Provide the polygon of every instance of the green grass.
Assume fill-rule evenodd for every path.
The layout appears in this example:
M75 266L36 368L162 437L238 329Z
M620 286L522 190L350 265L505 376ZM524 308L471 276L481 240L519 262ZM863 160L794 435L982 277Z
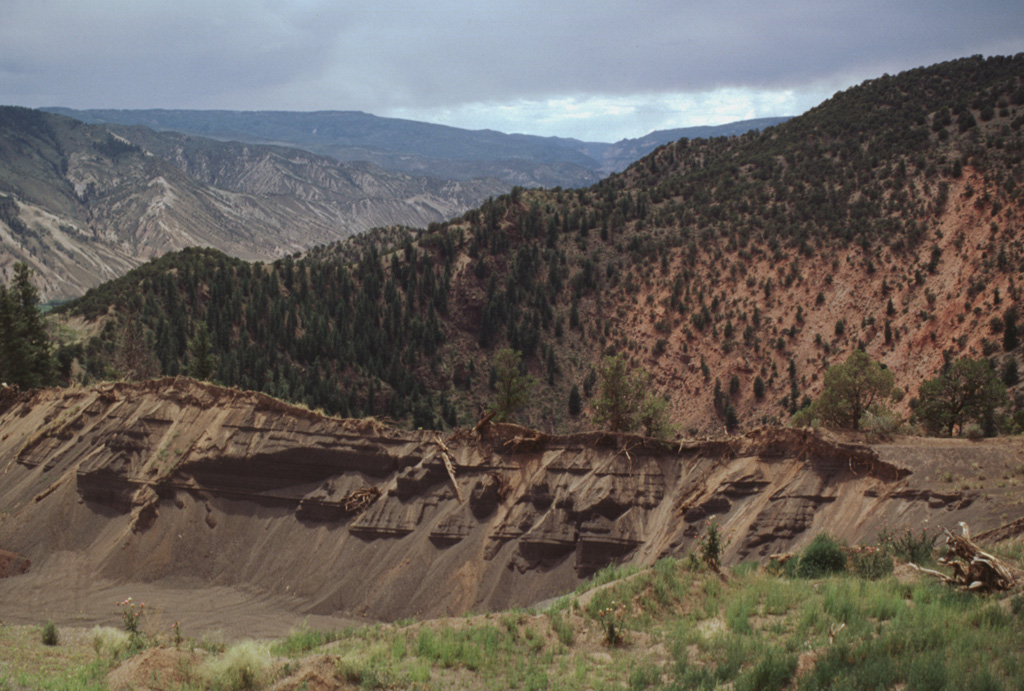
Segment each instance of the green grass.
M296 674L315 659L338 682L362 688L587 689L712 689L729 686L735 689L1008 689L1024 687L1024 595L992 596L962 593L932 579L903 584L891 575L867 579L850 571L813 579L771 574L749 563L717 574L687 560L664 559L647 569L608 569L543 613L520 609L427 622L407 621L325 632L304 626L279 641L203 647L207 659L198 667L204 685L211 688L264 688ZM101 689L107 672L134 652L119 643L110 631L95 633L96 646L66 644L64 628L59 646L44 646L40 627L0 627L0 649L12 652L0 658L0 691L28 688L55 689ZM614 625L615 641L609 639L609 624Z
M43 627L17 626L0 626L0 690L28 689L82 691L106 689L105 676L111 666L107 660L97 657L87 636L83 634L77 642L63 632L57 645L45 645L42 640Z
M340 638L342 634L338 632L312 629L304 624L284 639L275 643L271 648L271 652L276 655L291 656L296 656L321 647Z

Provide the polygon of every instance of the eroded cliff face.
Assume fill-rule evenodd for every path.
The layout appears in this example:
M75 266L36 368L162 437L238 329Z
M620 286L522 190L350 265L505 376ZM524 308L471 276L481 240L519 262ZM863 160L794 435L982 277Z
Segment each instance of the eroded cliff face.
M40 578L74 559L76 577L54 578L68 588L88 588L89 581L162 584L177 588L209 586L243 588L259 597L285 596L304 613L359 615L382 619L435 616L527 604L562 593L610 562L651 563L663 556L684 554L704 532L707 520L715 515L729 538L724 555L726 564L798 548L823 529L852 542L873 538L881 526L917 528L968 520L977 533L1021 518L1024 509L1013 501L1014 487L988 490L935 486L938 462L1019 464L1020 445L991 447L950 442L934 453L906 443L870 446L807 430L764 429L731 439L664 443L638 437L595 433L556 438L508 424L444 434L396 430L376 422L333 419L253 393L222 389L183 378L0 396L0 549L32 563L27 572L0 580L0 591L16 592L19 579Z

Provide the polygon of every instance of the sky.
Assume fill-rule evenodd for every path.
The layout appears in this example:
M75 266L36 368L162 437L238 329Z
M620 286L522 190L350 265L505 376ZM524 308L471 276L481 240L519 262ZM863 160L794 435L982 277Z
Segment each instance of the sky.
M871 78L971 55L1006 55L1024 52L1024 9L1018 0L720 0L716 2L683 0L289 0L0 0L0 104L34 107L271 110L354 110L462 127L612 142L658 130L802 113L839 91Z

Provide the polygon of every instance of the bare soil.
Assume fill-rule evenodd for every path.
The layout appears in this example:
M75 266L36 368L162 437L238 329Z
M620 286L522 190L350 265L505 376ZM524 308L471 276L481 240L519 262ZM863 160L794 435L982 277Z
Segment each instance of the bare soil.
M146 602L146 632L168 638L176 621L187 638L219 631L227 639L282 636L305 622L319 629L372 620L422 619L525 606L563 594L608 563L646 564L693 549L713 516L728 540L723 556L726 565L799 549L824 530L852 543L873 541L879 530L951 527L964 520L978 536L997 529L1004 538L1024 531L1024 441L1014 438L979 441L905 438L876 443L858 435L765 427L738 437L667 442L597 433L557 437L505 424L444 438L455 475L449 476L435 433L401 431L374 422L331 419L256 394L175 379L27 393L0 403L0 584L4 623L120 626L119 601ZM371 487L380 491L354 510L348 498Z

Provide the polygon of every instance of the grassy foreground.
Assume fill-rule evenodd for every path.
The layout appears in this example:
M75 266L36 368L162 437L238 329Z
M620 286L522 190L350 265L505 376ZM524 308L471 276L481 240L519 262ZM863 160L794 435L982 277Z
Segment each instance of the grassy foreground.
M517 610L444 620L382 624L339 631L299 630L280 641L245 641L227 647L213 637L198 641L137 635L111 629L60 633L57 646L43 645L43 627L0 626L0 689L91 689L124 688L209 689L275 688L280 689L352 688L607 689L615 688L740 689L1024 689L1024 595L967 595L898 565L894 575L888 553L846 551L851 555L849 570L820 578L801 577L800 559L773 574L751 562L718 574L695 557L663 560L648 569L609 568L543 612ZM1001 552L1017 566L1022 552L1019 544Z

